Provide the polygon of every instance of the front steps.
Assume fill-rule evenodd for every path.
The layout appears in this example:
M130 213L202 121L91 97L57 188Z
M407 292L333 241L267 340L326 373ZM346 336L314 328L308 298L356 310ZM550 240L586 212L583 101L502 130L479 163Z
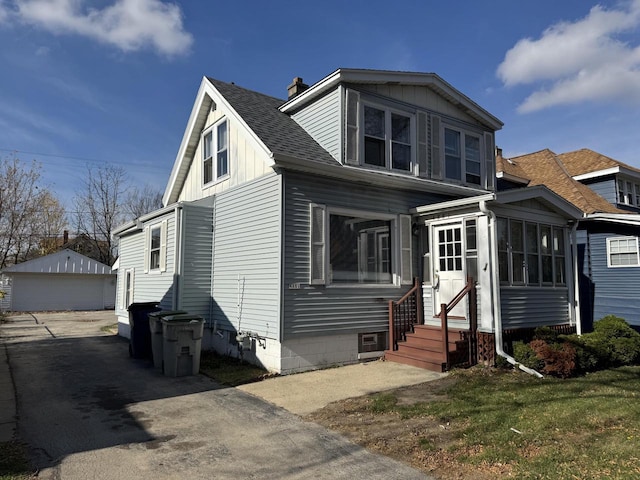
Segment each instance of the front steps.
M423 325L414 325L414 333L408 332L406 335L406 341L398 341L398 350L393 351L389 350L385 350L385 359L391 361L414 366L437 372L443 372L447 370L447 366L444 361L441 328L433 326ZM455 359L460 357L466 347L466 342L462 338L462 331L455 329L449 329L449 341L450 363Z

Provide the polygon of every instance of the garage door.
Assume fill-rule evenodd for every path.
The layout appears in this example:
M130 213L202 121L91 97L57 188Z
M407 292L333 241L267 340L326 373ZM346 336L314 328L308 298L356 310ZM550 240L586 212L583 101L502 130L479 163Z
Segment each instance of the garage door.
M95 310L104 308L104 287L105 277L101 275L33 274L14 274L13 279L11 308L15 311L71 310Z

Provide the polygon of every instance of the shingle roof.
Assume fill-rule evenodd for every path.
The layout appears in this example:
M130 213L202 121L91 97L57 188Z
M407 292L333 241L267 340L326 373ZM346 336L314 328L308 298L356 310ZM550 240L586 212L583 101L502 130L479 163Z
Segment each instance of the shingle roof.
M530 180L529 186L543 185L570 202L585 213L629 213L615 207L587 186L573 179L560 157L548 149L510 159Z
M520 178L524 180L530 180L529 178L522 168L510 159L506 159L499 153L496 157L496 173L502 173Z
M582 149L571 152L565 153L558 155L570 174L574 176L585 174L616 167L622 167L640 173L640 169L638 169L589 149Z
M340 164L322 147L299 125L289 116L277 109L286 101L237 86L233 84L207 77L208 81L216 88L242 118L252 130L275 156L279 155L332 165Z

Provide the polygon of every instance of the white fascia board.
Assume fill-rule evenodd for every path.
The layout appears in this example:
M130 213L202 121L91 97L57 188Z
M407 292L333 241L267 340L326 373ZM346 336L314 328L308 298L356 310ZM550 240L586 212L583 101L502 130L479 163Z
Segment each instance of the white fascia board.
M640 214L615 214L597 213L592 214L587 214L584 220L589 221L603 221L622 224L632 225L636 226L640 226Z
M481 107L475 102L434 73L420 73L377 70L338 69L280 107L281 111L286 113L299 107L309 102L322 93L332 88L339 83L386 84L403 85L430 86L471 111L488 126L494 130L500 130L504 124L497 118Z
M499 172L496 174L496 178L501 179L502 179L516 183L520 183L524 185L527 185L530 181L530 180L510 174L503 172Z
M491 193L467 198L464 198L427 205L417 207L410 210L411 214L429 214L442 211L453 210L468 207L481 202L485 202L495 200L495 194Z
M621 168L618 166L606 169L595 171L573 176L573 180L574 179L578 181L590 179L610 175L620 173ZM635 173L636 177L640 174Z
M115 228L111 233L112 237L119 237L127 233L130 233L130 231L135 231L137 228L137 222L135 221L130 221L128 222L123 224Z
M187 155L187 150L189 145L192 141L199 141L201 132L195 128L198 119L203 109L209 110L211 106L211 101L215 103L217 107L223 109L226 117L232 119L234 125L239 125L246 132L251 144L259 151L264 151L266 158L270 158L272 153L264 143L249 127L241 116L237 113L223 96L205 76L202 81L195 100L183 137L163 198L163 204L168 205L176 201L179 192L176 192L181 174L186 175L183 166L185 162L191 162L192 158Z
M174 211L175 210L182 207L182 203L175 203L151 212L142 216L135 220L126 223L116 228L112 233L112 237L121 237L134 232L141 231L145 222Z
M567 217L578 220L584 217L584 212L568 201L555 193L543 185L538 185L531 187L521 188L499 192L496 197L496 203L503 204L507 204L515 202L533 199L541 199L550 204L557 210Z

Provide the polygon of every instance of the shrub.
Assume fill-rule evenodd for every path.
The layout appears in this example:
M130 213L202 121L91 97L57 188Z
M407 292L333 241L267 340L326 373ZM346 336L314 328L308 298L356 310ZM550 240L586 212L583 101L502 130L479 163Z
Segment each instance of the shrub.
M558 332L550 327L546 326L537 327L534 331L533 340L542 340L549 344L557 343L559 335Z
M624 319L612 315L608 315L599 320L594 323L594 332L583 335L586 344L596 348L605 358L606 363L613 366L636 364L640 361L640 334L633 329L629 325Z
M559 340L567 343L573 347L576 354L575 363L576 361L576 370L581 373L589 372L604 368L608 365L608 354L605 348L597 338L588 339L587 335L579 336L575 334L558 337Z
M536 370L541 370L544 366L544 362L537 356L536 352L532 349L530 345L523 342L514 342L513 346L514 358L517 362L529 368Z
M576 351L569 343L554 343L550 344L543 340L533 340L529 345L531 349L535 352L537 357L542 360L543 364L542 370L544 373L562 378L567 378L573 375L576 369Z

